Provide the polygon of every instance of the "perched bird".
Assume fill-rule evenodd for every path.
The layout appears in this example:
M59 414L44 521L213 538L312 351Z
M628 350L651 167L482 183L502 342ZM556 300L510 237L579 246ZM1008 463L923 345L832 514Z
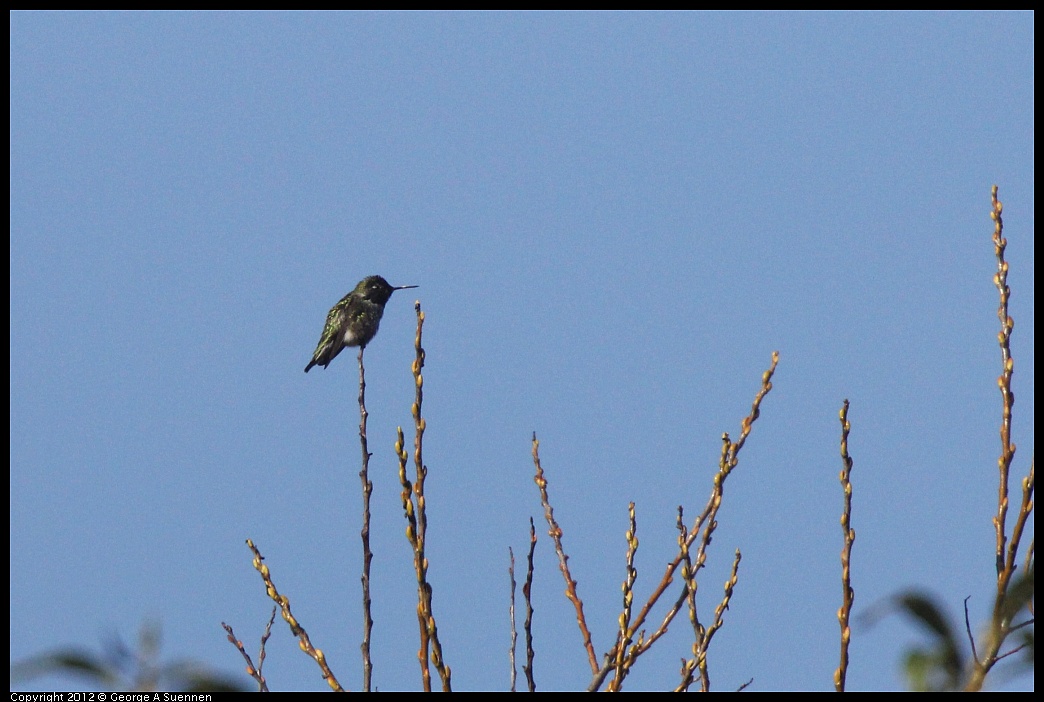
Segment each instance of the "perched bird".
M311 361L304 369L306 373L314 366L320 365L326 368L333 359L347 346L365 347L376 335L387 302L395 290L419 287L412 285L393 287L383 277L375 275L361 280L353 290L344 297L330 310L320 339Z

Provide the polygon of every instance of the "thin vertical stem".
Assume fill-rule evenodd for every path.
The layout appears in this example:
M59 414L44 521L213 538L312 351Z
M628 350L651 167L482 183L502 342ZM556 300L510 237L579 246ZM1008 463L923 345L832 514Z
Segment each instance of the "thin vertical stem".
M516 582L514 573L515 563L513 551L509 546L509 556L510 562L509 566L510 596L509 614L510 618L510 641L509 652L510 674L510 692L516 692L516 679L517 673L515 656L517 641L517 633L515 613L515 602Z
M361 580L362 586L364 626L361 648L363 659L363 691L371 692L372 664L370 653L370 640L373 623L371 611L370 580L370 571L372 556L369 540L370 524L370 499L373 487L368 477L368 461L370 457L367 441L367 423L368 413L365 406L365 378L363 358L364 346L360 348L358 357L359 369L359 395L360 419L359 432L362 455L362 467L359 475L362 487L363 503L363 523L361 533L363 549L363 568Z
M844 543L841 555L843 596L842 605L837 612L841 631L840 662L834 676L835 688L837 692L844 692L849 661L849 647L851 632L849 624L854 597L854 591L851 586L850 567L852 548L855 538L855 532L851 525L852 487L850 479L853 461L848 452L848 439L850 427L848 420L849 401L845 399L840 414L840 420L842 428L840 450L843 464L840 477L844 495L844 506L841 521Z

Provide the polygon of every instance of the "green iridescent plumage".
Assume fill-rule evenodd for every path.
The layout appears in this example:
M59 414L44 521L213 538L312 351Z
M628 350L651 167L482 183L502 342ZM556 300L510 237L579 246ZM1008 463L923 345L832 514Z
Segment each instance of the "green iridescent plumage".
M346 346L359 346L364 348L376 336L384 310L385 305L395 290L419 287L412 285L393 287L382 276L368 276L358 283L354 290L341 299L329 312L324 329L311 361L305 368L305 373L318 364L325 368Z

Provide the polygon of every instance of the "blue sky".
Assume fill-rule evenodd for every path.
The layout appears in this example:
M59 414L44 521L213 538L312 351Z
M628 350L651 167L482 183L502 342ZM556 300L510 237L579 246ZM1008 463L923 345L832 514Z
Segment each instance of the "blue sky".
M539 690L584 688L591 677L533 484L529 437L536 430L553 501L599 654L611 647L621 600L628 501L638 505L638 599L646 597L674 552L676 506L695 516L708 499L724 430L736 437L774 349L782 354L772 390L729 482L699 594L703 619L711 617L737 548L744 553L735 596L709 656L713 688L830 690L838 657L840 586L839 406L852 400L856 613L911 585L931 589L957 616L967 595L973 623L984 623L991 602L1000 400L990 186L1000 185L1011 269L1017 485L1034 451L1034 38L1032 14L321 14L17 13L10 15L11 443L11 660L74 643L97 650L114 635L133 642L143 621L161 623L164 659L190 657L235 674L244 665L219 626L226 620L253 652L271 607L243 540L254 539L298 617L346 687L361 686L360 507L356 354L346 351L326 369L304 374L329 307L367 274L421 287L394 295L366 356L373 505L374 684L381 690L418 689L415 593L393 448L396 425L410 429L415 298L424 308L430 578L442 642L459 690L508 688L508 547L525 554L530 516L537 518L535 665ZM922 637L896 617L853 632L849 689L898 689L902 651ZM277 622L265 669L272 689L324 690L316 668ZM633 670L628 689L672 688L691 641L683 619ZM24 687L81 688L58 678ZM1028 676L1003 686L1033 688Z

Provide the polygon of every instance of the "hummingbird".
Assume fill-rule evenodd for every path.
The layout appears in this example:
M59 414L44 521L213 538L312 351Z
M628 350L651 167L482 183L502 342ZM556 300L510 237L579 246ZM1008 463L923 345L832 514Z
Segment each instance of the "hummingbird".
M325 369L344 348L358 346L364 348L376 335L386 304L394 291L419 287L415 285L392 287L382 276L374 275L362 280L329 311L324 329L312 359L305 369L306 374L313 366L320 365Z

